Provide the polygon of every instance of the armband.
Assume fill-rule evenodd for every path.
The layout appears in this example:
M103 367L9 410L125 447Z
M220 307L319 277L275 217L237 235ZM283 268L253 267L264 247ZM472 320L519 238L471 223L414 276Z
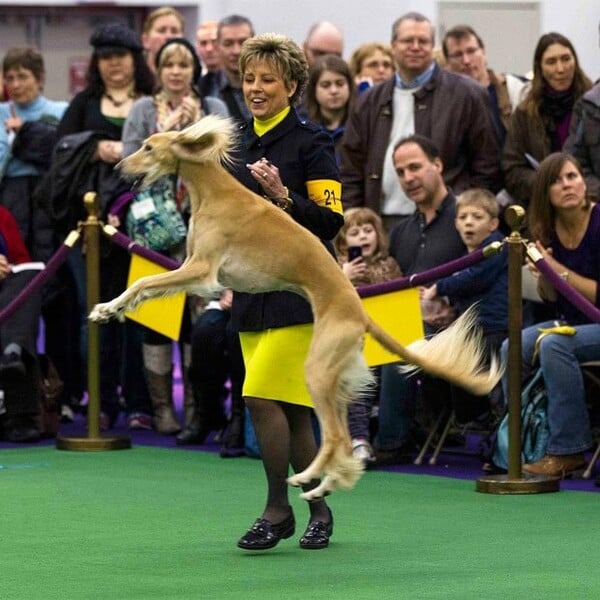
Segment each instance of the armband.
M324 179L306 181L306 185L309 199L316 203L319 206L327 208L331 211L343 215L343 208L341 198L341 182L334 180Z

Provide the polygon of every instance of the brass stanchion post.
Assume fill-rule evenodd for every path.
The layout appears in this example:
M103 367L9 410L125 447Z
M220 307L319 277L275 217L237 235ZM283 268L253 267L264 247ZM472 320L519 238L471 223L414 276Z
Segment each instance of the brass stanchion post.
M94 451L126 449L131 448L131 439L126 436L102 437L100 433L99 421L100 409L100 397L99 324L88 320L88 408L87 412L88 436L81 438L66 438L61 436L57 438L57 449L66 450ZM101 223L98 218L98 210L97 193L89 192L84 195L84 205L89 215L83 225L86 254L86 306L88 315L100 299L100 233Z
M476 483L476 491L484 493L507 494L529 494L559 491L559 478L526 474L522 474L521 455L521 343L522 321L522 285L523 239L520 234L525 217L525 210L519 206L512 206L507 209L505 218L511 229L511 234L506 241L508 249L508 304L509 312L508 335L507 385L508 391L508 474L490 475L479 478Z

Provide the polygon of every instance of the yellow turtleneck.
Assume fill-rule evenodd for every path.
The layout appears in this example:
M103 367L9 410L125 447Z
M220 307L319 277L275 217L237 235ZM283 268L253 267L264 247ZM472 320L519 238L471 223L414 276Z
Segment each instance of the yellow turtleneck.
M276 126L283 121L290 111L292 107L288 106L281 111L281 112L270 118L264 120L260 120L254 116L253 123L253 127L256 134L261 137Z

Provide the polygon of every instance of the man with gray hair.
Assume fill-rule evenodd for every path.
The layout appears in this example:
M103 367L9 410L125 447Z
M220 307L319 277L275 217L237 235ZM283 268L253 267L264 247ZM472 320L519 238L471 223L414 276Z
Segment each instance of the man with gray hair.
M234 14L223 18L219 21L217 29L217 43L223 66L218 75L219 93L219 98L226 103L230 116L240 122L244 122L250 118L251 114L245 103L243 96L241 77L239 67L239 60L242 44L249 38L255 35L254 28L250 20L243 16Z
M363 93L349 116L341 148L341 171L345 207L366 205L382 216L387 228L415 212L415 204L403 191L394 170L392 152L396 142L402 138L416 133L430 138L439 149L444 166L444 181L456 194L470 187L483 187L497 193L502 186L499 141L489 112L489 101L486 91L474 81L442 69L434 59L434 29L429 19L419 13L411 12L397 19L392 28L392 48L398 69L393 78Z

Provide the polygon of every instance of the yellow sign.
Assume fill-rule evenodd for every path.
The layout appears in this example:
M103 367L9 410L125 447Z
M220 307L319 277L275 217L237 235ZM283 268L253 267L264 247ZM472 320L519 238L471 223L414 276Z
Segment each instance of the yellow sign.
M174 340L179 339L186 294L181 292L171 296L149 300L138 306L135 311L126 313L126 317ZM128 287L142 277L163 273L169 270L137 255L132 254L128 282Z
M417 287L404 290L391 292L362 299L363 306L370 317L374 321L399 342L405 346L424 337L424 333L419 298L419 293ZM387 351L367 334L365 341L364 355L369 366L374 366L396 362L400 359L394 354Z

